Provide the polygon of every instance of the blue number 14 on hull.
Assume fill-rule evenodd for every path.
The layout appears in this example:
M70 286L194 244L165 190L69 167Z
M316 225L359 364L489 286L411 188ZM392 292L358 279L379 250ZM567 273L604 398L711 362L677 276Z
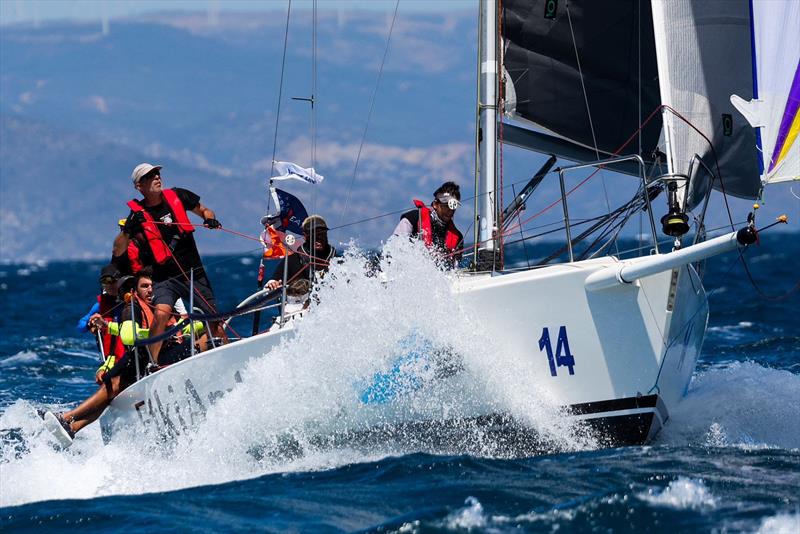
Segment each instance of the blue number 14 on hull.
M539 348L546 351L551 375L557 377L557 367L567 367L570 375L574 375L574 368L575 362L572 354L570 350L566 328L565 326L560 326L557 341L555 358L554 356L548 327L544 327L542 334L539 340Z

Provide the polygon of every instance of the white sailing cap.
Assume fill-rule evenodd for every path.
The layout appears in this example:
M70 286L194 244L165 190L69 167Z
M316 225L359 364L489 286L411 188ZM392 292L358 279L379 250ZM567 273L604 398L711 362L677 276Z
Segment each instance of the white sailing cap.
M132 173L131 178L134 184L137 185L140 180L154 169L159 170L163 167L159 165L153 165L149 163L141 163L135 167Z

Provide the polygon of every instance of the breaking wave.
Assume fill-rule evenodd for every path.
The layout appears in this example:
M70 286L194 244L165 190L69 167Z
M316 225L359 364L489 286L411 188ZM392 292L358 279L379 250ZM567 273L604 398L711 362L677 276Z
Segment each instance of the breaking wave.
M800 449L800 405L797 400L800 389L800 376L789 371L774 369L751 362L735 362L724 366L711 368L694 376L686 398L674 409L670 420L659 437L658 443L675 445L692 444L708 446L777 447L789 449Z
M561 450L574 450L594 446L592 439L565 421L551 401L539 393L523 371L524 362L505 358L502 365L491 355L505 352L502 337L488 335L476 319L460 308L451 293L452 277L429 260L423 246L400 239L388 242L380 273L372 272L369 261L353 246L316 289L316 301L310 313L296 325L296 335L244 368L244 382L210 408L205 421L193 434L181 436L167 447L139 434L122 435L103 447L97 423L82 431L72 448L58 452L44 434L29 402L17 401L0 416L0 428L13 429L6 438L0 463L3 479L21 482L0 490L0 506L32 501L160 491L245 479L275 472L319 470L419 451L449 453L428 436L403 433L391 442L377 439L366 449L335 443L321 446L317 436L350 435L376 425L400 420L457 421L475 411L476 406L512 415L538 431L549 448ZM462 368L458 380L442 380L416 393L413 383L403 401L365 406L359 395L377 373L390 369L408 340L425 339ZM465 425L460 450L468 443L470 453L491 457L502 454L482 430ZM413 370L423 382L438 370L419 365Z

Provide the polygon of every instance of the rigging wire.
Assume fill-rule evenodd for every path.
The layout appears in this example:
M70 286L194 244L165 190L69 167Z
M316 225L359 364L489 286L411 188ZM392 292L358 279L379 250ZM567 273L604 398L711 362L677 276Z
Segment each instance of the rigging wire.
M493 259L493 271L496 267L495 263L499 263L500 269L504 267L503 222L502 218L503 214L504 200L503 173L504 169L503 162L503 124L502 115L504 107L505 95L504 84L501 80L504 72L504 52L501 39L496 39L494 44L496 48L495 56L498 61L499 67L494 84L501 86L496 88L495 93L497 99L495 103L496 111L496 117L500 116L498 132L499 157L499 172L495 180L497 189L496 194L499 201L495 207L495 225L500 231L494 236L497 240L497 245L499 249L499 261L497 262ZM503 24L502 26L503 16L502 0L498 0L497 19L497 35L502 38Z
M313 0L312 7L312 49L311 82L311 99L310 103L311 107L311 167L316 170L316 161L317 139L316 126L317 128L316 113L317 81L317 14L317 0ZM317 213L317 188L312 188L312 208L313 212Z
M281 108L282 94L284 82L286 59L288 44L288 34L291 10L291 6L292 0L288 0L285 28L284 43L283 48L281 68L275 125L271 163L269 179L269 184L271 187L277 148L277 143L279 128L279 124ZM271 199L271 195L268 195L267 211L269 212Z
M576 40L572 23L568 1L566 4L567 17L569 26L579 74L580 81L588 118L592 140L597 160L601 160L599 151L590 107L587 93ZM607 209L609 213L611 211L605 178L605 174L601 173L601 180ZM618 246L615 240L615 249L618 254Z
M384 52L379 69L375 85L371 96L369 109L367 117L354 166L353 173L349 184L339 220L340 226L347 210L354 182L356 178L362 152L373 112L377 94L381 81L385 63L388 53L392 35L398 11L400 0L396 0L395 8L387 37L386 44Z
M480 121L481 107L481 62L480 60L483 56L483 39L478 38L478 51L476 65L475 111L474 120L475 129L474 132L474 146L477 148L474 152L474 189L476 193L479 191L480 167L480 159L479 150L481 135ZM474 239L473 252L473 256L477 259L480 242L480 231L478 222L479 204L479 196L477 193L474 197L472 222L468 231L474 226L473 241ZM479 9L479 16L478 29L482 28L484 23L484 9Z

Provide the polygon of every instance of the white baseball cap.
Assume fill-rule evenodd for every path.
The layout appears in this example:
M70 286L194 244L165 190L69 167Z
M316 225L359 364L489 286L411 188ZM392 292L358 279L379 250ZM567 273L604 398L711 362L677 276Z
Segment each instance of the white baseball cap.
M155 170L159 170L163 167L159 165L153 165L149 163L141 163L135 167L132 173L131 178L134 184L137 185L140 180L146 175L155 169Z

